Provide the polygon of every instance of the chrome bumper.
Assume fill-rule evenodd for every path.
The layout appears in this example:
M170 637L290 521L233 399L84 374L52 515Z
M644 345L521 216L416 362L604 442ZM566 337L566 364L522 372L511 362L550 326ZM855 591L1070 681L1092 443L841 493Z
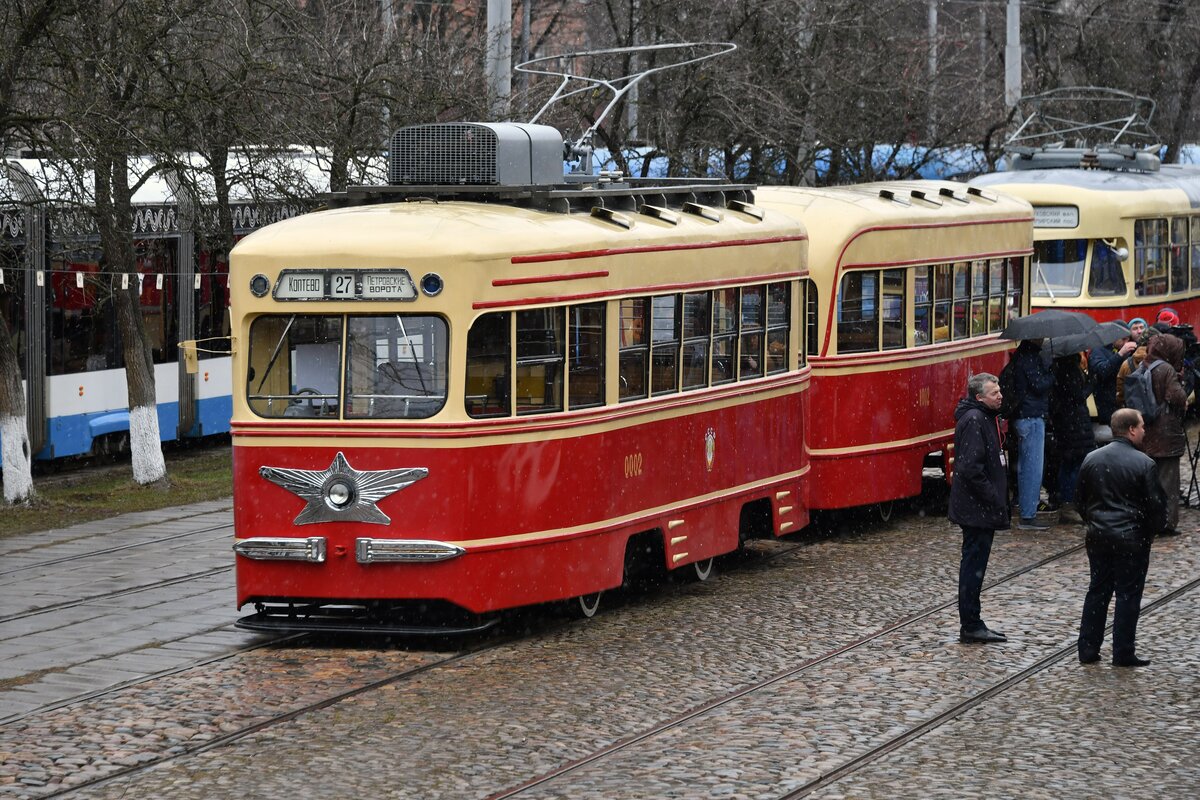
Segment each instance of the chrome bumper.
M456 545L429 540L408 540L357 538L355 544L355 555L357 563L427 563L447 560L465 554L465 549ZM287 538L281 537L254 537L235 542L233 549L239 555L255 560L271 560L302 561L310 563L325 563L327 551L326 537Z

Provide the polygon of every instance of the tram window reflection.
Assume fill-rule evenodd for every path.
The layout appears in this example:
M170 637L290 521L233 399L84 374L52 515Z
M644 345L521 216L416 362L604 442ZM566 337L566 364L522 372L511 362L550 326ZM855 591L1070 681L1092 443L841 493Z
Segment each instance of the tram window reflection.
M1191 284L1195 288L1200 289L1200 217L1194 217L1189 219L1190 231L1190 262Z
M1135 293L1139 296L1161 295L1167 293L1167 268L1165 262L1167 235L1167 219L1147 219L1134 221L1135 242L1134 251L1134 267Z
M511 413L510 398L510 312L497 312L483 315L472 324L467 337L465 393L465 404L468 415L474 418L506 417Z
M619 314L620 325L618 359L618 366L620 382L619 391L619 400L624 401L647 397L648 381L649 353L648 298L627 298L620 301Z
M1079 297L1082 291L1084 267L1086 262L1088 239L1067 239L1039 241L1034 243L1036 269L1033 279L1034 286L1033 293L1035 297Z
M448 359L446 322L440 318L421 315L350 316L347 321L346 395L345 418L397 418L418 419L433 416L443 407L446 397Z
M1126 284L1121 263L1114 249L1102 240L1096 239L1093 243L1091 267L1088 290L1091 296L1122 296L1126 294Z
M881 305L882 343L883 349L900 349L906 347L905 312L905 287L906 271L899 269L883 271L881 286L882 292Z
M342 319L335 316L271 315L256 318L250 327L250 345L247 387L250 407L256 414L266 417L304 417L337 416L341 365Z
M683 343L682 386L684 390L707 387L709 373L708 366L709 339L711 319L711 296L708 292L687 293L683 297Z
M1170 264L1170 293L1182 293L1187 291L1189 287L1188 248L1188 220L1184 218L1175 218L1170 221L1171 241L1169 250Z
M767 353L766 372L770 374L787 371L788 366L788 355L789 345L791 284L777 283L767 286Z
M764 372L764 350L765 286L748 286L741 290L741 332L739 342L740 365L739 374L741 378L760 377Z
M569 311L569 402L572 409L603 405L605 401L605 303L594 303L571 307Z
M523 310L516 313L516 405L518 414L540 413L563 410L563 369L565 358L565 309L560 307Z
M878 271L860 271L848 273L843 277L837 301L838 353L867 352L878 350L878 319L876 298L877 294Z
M680 329L679 296L674 295L652 297L651 337L652 341L651 366L651 395L657 395L678 392L679 373Z
M720 289L713 292L713 349L711 369L711 384L716 385L733 381L736 377L735 362L736 341L738 318L738 293L736 289Z
M915 346L931 344L933 340L932 319L932 311L933 299L931 291L931 266L918 266L913 269L913 293L914 311L913 342Z

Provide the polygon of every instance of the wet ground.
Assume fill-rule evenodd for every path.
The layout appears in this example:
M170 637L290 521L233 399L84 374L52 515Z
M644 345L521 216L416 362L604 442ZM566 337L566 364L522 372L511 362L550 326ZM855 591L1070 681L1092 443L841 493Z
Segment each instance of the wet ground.
M1155 541L1138 646L1153 664L1137 670L1107 664L1080 666L1073 645L1088 574L1080 527L1059 525L1046 533L998 533L983 601L985 619L1010 637L1007 645L959 645L954 601L959 534L942 516L897 515L890 523L844 525L838 532L754 543L748 555L727 561L710 581L609 597L596 619L574 622L554 613L524 614L493 635L457 642L280 639L235 630L228 502L156 511L0 543L0 797L173 798L245 797L565 798L996 797L1193 797L1200 786L1200 649L1195 622L1200 610L1200 513L1183 510L1180 536Z

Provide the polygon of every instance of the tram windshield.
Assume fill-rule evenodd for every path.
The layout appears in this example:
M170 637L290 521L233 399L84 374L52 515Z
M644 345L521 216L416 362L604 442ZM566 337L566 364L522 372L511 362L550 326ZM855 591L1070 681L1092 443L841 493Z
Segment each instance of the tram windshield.
M1088 240L1083 239L1035 241L1034 272L1031 280L1033 295L1037 297L1077 297L1081 294L1087 253Z
M391 315L318 315L262 316L251 324L247 388L249 405L256 414L267 417L307 417L405 419L427 418L437 413L445 403L448 359L446 322L437 316Z

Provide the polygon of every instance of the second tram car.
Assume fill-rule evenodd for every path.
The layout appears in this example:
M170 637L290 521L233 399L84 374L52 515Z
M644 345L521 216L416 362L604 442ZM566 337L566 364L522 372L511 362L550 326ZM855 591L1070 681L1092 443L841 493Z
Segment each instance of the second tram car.
M796 218L755 206L750 186L670 181L561 184L562 138L545 126L452 124L411 128L393 153L393 178L415 163L421 185L355 189L333 201L344 207L273 225L244 239L232 254L233 444L238 605L253 604L258 612L239 623L250 628L329 629L368 614L374 628L405 629L404 611L442 606L479 613L569 598L584 616L595 612L602 591L621 585L630 571L647 567L707 578L715 556L735 550L744 536L786 534L807 524L805 422L809 380L804 333L807 233ZM484 165L485 185L463 184L462 165Z
M893 501L921 493L924 464L935 464L947 471L953 436L953 411L969 375L983 371L999 374L1013 343L997 338L1011 318L1026 313L1031 214L1030 205L1016 198L948 182L915 181L823 189L761 188L756 195L758 204L801 221L811 231L808 333L807 345L812 374L811 406L814 416L807 439L812 467L807 494L811 510L877 505L886 517Z

